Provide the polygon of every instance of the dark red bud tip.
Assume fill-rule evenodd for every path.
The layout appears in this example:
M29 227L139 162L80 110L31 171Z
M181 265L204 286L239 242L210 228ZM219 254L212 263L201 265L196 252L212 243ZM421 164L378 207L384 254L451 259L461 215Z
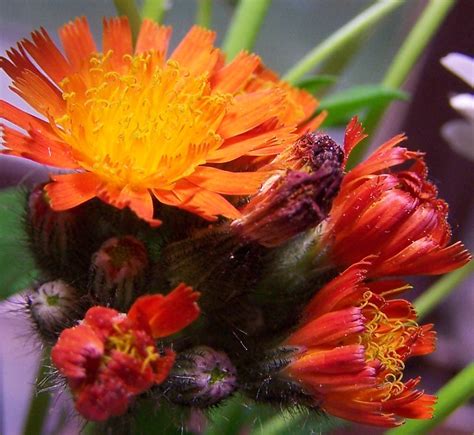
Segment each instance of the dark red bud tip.
M341 168L344 160L344 151L330 136L323 134L307 133L299 138L294 144L286 157L289 167L295 170L302 170L308 172L315 172L328 162L330 162L332 167L336 167Z

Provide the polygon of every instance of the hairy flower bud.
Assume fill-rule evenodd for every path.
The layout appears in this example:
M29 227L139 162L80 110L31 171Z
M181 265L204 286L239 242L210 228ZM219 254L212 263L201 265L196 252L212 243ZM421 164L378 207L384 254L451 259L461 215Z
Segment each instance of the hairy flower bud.
M62 330L72 325L76 320L82 316L83 308L80 302L79 293L77 290L61 280L56 280L44 283L32 289L27 293L26 298L27 307L36 328L44 340L53 343Z
M233 222L232 227L244 238L269 247L278 246L299 234L318 225L321 221L325 219L330 209L334 197L337 193L341 182L342 174L338 167L334 168L330 162L326 162L315 172L309 174L305 172L291 170L285 175L274 181L272 185L255 196L242 211L242 218Z
M228 397L233 393L237 386L237 373L235 368L227 355L223 352L218 351L206 346L199 346L177 355L175 364L167 380L163 386L167 398L174 403L196 407L205 407L213 405Z
M285 167L299 171L303 171L311 173L316 171L324 165L329 163L332 168L341 168L344 160L344 151L328 134L322 134L308 133L301 136L293 145L293 146L281 154L278 159L283 162Z
M81 240L84 240L84 236L80 234L76 210L61 212L53 211L42 185L39 185L30 193L27 206L27 228L31 247L37 263L46 275L54 277L60 275L72 279L81 273L80 269L83 265L79 253L81 249Z
M257 361L253 361L245 365L246 369L242 376L244 380L242 388L257 401L263 401L288 406L300 405L313 406L317 404L313 401L303 388L291 379L285 379L279 376L280 371L282 370L294 361L303 348L296 346L280 346L263 353Z
M103 304L111 303L116 309L126 310L132 303L135 295L141 292L145 275L145 270L148 265L148 256L146 248L142 242L132 236L124 236L120 237L113 237L104 242L100 248L92 257L92 263L91 286L93 294Z

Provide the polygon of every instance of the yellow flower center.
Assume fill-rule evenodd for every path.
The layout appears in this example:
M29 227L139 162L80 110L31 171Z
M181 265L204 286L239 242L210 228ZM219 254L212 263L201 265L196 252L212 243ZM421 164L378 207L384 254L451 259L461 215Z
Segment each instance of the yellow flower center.
M397 351L405 346L419 326L415 321L407 319L406 320L394 319L388 317L374 304L370 302L372 294L369 290L364 295L364 301L361 306L363 310L364 315L368 320L365 324L365 332L359 336L359 341L365 348L365 357L368 362L378 360L383 366L384 381L388 384L387 397L396 392L402 391L405 385L401 382L405 365L401 356Z
M156 348L152 345L146 346L144 350L146 355L143 357L135 345L136 339L132 331L124 332L120 329L120 326L115 324L114 327L115 333L107 338L106 345L106 349L109 351L116 350L132 357L133 358L142 360L142 365L141 369L142 373L150 363L160 358L160 356L157 352ZM107 354L103 357L106 364L111 359Z
M176 62L169 61L163 65L158 54L127 56L118 64L111 51L105 55L97 54L91 57L88 69L65 78L61 84L67 111L62 117L52 120L60 137L71 146L79 163L85 170L93 172L106 182L119 187L171 189L176 181L192 173L197 166L205 163L207 154L221 145L222 139L216 132L232 99L230 95L212 93L206 75L192 76Z

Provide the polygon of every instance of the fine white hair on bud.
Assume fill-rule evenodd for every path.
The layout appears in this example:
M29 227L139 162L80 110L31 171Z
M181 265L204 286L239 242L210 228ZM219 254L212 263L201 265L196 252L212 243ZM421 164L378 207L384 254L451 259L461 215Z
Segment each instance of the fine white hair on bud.
M63 329L72 325L75 321L81 317L82 312L79 294L77 290L62 280L55 280L43 283L29 290L26 297L28 309L36 328L40 334L46 341L55 340L59 334Z

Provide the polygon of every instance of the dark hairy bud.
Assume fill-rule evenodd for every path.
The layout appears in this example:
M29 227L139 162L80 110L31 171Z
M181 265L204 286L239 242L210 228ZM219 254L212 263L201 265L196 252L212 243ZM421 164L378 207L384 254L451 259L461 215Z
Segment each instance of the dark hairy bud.
M326 162L315 172L311 173L290 170L274 182L270 187L254 196L242 212L242 218L233 222L232 227L245 239L257 242L265 246L271 247L280 245L297 235L316 226L327 217L333 200L337 193L342 179L342 173L338 167L334 167L331 162Z
M167 380L163 386L164 393L171 402L183 405L198 407L207 407L218 403L232 394L237 386L237 373L235 368L229 358L224 352L218 351L206 346L198 346L177 355L175 364Z

